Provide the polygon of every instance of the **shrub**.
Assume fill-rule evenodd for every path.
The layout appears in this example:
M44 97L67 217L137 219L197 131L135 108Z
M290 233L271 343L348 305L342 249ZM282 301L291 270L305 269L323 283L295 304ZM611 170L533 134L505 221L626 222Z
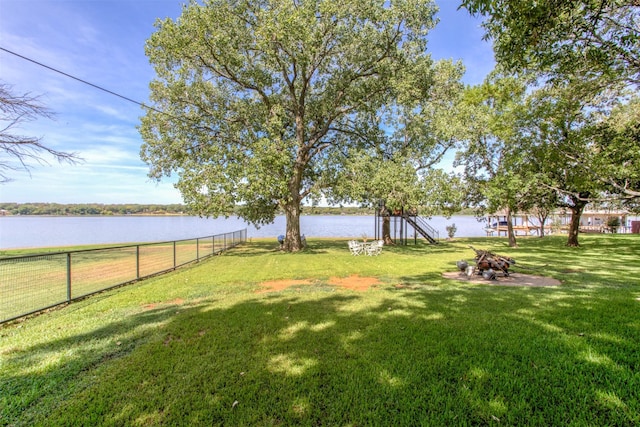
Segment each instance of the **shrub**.
M455 223L452 223L452 224L445 227L449 238L453 238L457 230Z
M619 217L609 217L607 221L607 227L609 228L610 232L615 233L620 225L620 221Z

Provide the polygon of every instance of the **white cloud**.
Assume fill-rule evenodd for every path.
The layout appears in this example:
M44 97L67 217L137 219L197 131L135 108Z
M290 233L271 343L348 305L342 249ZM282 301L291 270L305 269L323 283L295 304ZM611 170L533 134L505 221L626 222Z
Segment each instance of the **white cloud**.
M135 104L8 53L0 51L0 78L13 86L16 94L42 95L41 102L55 113L55 120L41 119L21 125L20 134L39 137L46 146L65 152L77 152L86 162L76 165L61 164L43 155L49 165L32 164L31 175L23 171L12 173L13 182L0 186L0 201L101 202L178 203L182 199L170 181L157 184L147 177L148 167L140 160L139 153L142 141L136 129L142 110ZM178 16L182 2L178 0L145 2L113 1L85 1L3 0L0 16L0 46L51 67L140 102L145 101L152 72L143 50L145 41L153 30L153 23L157 16Z
M44 144L60 151L76 152L87 160L84 164L73 166L50 161L50 166L34 165L31 177L23 172L16 172L12 183L0 186L0 201L33 202L99 202L178 203L181 199L170 180L157 185L147 177L147 168L139 157L141 140L136 127L143 112L139 106L0 50L0 79L13 85L16 93L42 94L42 103L56 113L55 120L42 119L24 124L20 133L42 137ZM0 0L0 46L139 102L145 102L153 72L144 54L144 43L154 30L153 24L158 17L178 17L183 0L128 1L124 0L63 1L37 0ZM430 37L429 48L434 58L463 59L467 68L465 81L472 84L479 83L493 67L493 55L490 45L481 41L482 33L478 20L468 16L466 11L456 11L457 2L441 1L441 22Z
M0 200L4 202L16 202L20 203L33 202L88 203L181 203L181 196L170 181L164 181L160 183L153 182L146 175L147 170L143 167L133 167L104 165L63 165L53 164L49 166L40 166L32 170L30 178L26 172L20 172L14 175L15 181L0 185Z

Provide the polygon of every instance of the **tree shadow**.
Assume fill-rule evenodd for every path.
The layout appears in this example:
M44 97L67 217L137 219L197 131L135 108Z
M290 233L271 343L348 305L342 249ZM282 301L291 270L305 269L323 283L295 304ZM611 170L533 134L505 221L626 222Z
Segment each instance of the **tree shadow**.
M629 323L637 314L637 304L618 302L616 315L612 319L607 298L581 296L550 290L485 289L479 292L450 288L431 292L399 289L364 293L347 292L307 293L302 289L248 297L234 305L210 300L187 306L157 308L116 321L95 331L26 348L9 358L60 352L79 345L73 357L80 363L75 374L61 378L60 387L78 381L82 384L45 419L48 423L102 424L325 425L393 425L492 424L559 424L569 419L577 423L626 425L638 420L638 371L634 338L640 332L638 323ZM17 390L40 382L68 364L68 360L50 369L15 374L7 383ZM124 352L105 345L93 350L88 343L94 341L126 338L133 344ZM45 422L42 414L35 414L36 421Z
M544 265L550 256L559 260L547 269L553 275L576 275L565 288L509 288L478 285L453 285L438 272L426 270L400 276L398 281L364 293L344 291L331 286L294 288L266 294L246 294L234 302L206 297L192 301L159 304L118 318L105 316L103 327L57 339L55 332L33 344L4 349L1 355L6 368L0 381L3 424L94 424L333 425L457 425L461 424L552 425L565 424L632 425L640 421L637 337L640 333L637 286L629 286L629 277L617 278L605 275L610 259L589 255L590 271L564 272L585 267L580 254L598 249L599 239L578 250L557 246L558 239L545 242L532 241L513 251L525 257L523 264ZM434 246L388 248L392 254L415 255L434 253L453 259L468 242L463 241ZM625 248L615 265L633 272L626 257L638 253L637 245L623 239L603 239L608 251ZM259 256L274 246L269 242L252 242L222 256ZM346 240L309 242L314 251L346 251ZM470 243L502 253L502 242L485 240ZM584 281L607 286L579 289ZM42 408L53 408L51 413L41 414Z
M56 339L57 332L53 330L44 336L40 336L35 339L35 344L3 349L4 372L11 373L0 378L0 387L3 391L0 419L7 421L9 425L30 425L32 418L38 414L37 404L43 400L62 399L75 390L84 375L108 361L113 361L125 356L135 349L149 337L149 331L166 322L174 316L178 307L174 304L164 304L160 307L148 309L138 314L115 319L104 318L104 326L87 332L69 335L65 334L64 338ZM95 296L91 301L96 302L99 296ZM65 308L70 314L73 308ZM21 324L12 326L20 328ZM68 327L74 328L75 324Z

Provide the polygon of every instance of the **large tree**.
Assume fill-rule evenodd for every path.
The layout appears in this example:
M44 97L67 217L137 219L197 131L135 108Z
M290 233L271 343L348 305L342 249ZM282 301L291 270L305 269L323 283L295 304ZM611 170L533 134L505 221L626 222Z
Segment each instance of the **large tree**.
M543 74L553 79L570 80L575 76L581 79L598 80L602 83L622 82L640 86L640 0L585 0L577 1L555 0L462 0L461 5L473 13L486 16L485 27L486 37L493 40L498 62L512 71L525 70Z
M526 166L528 173L534 176L538 185L553 191L558 197L558 206L570 210L572 215L568 231L567 246L579 246L578 235L581 215L588 204L599 200L606 187L602 180L594 178L593 167L599 162L598 145L594 137L594 130L598 125L596 104L585 103L581 95L574 90L574 86L569 85L565 87L550 87L542 88L532 93L527 100L527 113L519 125L520 138L523 142L522 147L530 156ZM603 177L607 174L602 169Z
M392 242L390 231L390 212L408 209L426 216L457 212L462 204L458 178L436 168L447 152L454 147L463 126L456 118L463 91L461 80L464 70L463 64L443 60L435 63L418 75L420 81L405 77L398 82L396 101L381 113L380 119L384 124L384 131L373 145L349 147L335 162L341 164L334 185L325 193L332 202L348 201L378 207L379 202L383 202L382 211L383 217L382 236L387 244Z
M555 188L573 214L568 244L578 246L578 222L585 205L591 201L601 199L604 193L629 202L640 195L637 143L637 103L628 102L628 90L640 87L640 0L591 0L571 1L549 0L462 0L461 4L471 12L485 16L486 38L493 40L498 63L510 72L526 73L538 78L545 88L533 98L531 116L539 144L535 149L539 154L546 176L538 174L541 179L550 181L549 188ZM617 114L615 110L627 112Z
M38 97L27 93L19 95L15 94L10 86L0 82L0 183L10 181L9 171L21 169L29 171L32 163L46 163L46 156L50 156L61 162L75 163L81 160L75 153L69 153L56 150L44 144L39 137L21 135L16 132L21 124L41 118L53 118L53 112L44 106Z
M208 0L201 3L191 2L176 21L168 19L157 23L158 29L147 42L146 52L158 76L151 84L151 96L155 109L146 111L140 129L143 138L142 157L151 167L150 176L157 178L174 173L178 174L177 186L186 202L196 213L214 216L227 213L236 204L239 215L255 225L272 222L279 208L286 216L285 250L294 251L301 249L300 215L301 203L307 197L320 194L334 183L341 156L355 146L367 146L378 141L383 132L377 113L396 99L398 83L408 76L415 76L430 68L431 61L426 52L426 34L434 25L435 5L429 0L374 2L359 0Z
M523 80L512 76L504 76L496 72L486 78L483 84L467 88L460 110L460 117L467 125L467 130L463 133L464 145L457 155L455 165L463 167L465 179L468 185L469 196L481 210L495 212L502 209L506 210L509 243L511 247L516 247L516 237L512 226L511 215L522 208L527 183L514 168L516 158L522 154L518 144L516 123L523 106L523 102L526 86Z

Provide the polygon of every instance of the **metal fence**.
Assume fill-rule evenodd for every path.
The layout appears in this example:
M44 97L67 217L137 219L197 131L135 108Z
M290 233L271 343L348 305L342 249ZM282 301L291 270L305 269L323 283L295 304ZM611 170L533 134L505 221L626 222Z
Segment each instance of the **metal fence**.
M0 258L0 324L9 321L99 292L160 273L169 271L186 264L206 258L224 251L246 241L247 229L228 233L191 239L92 249Z

